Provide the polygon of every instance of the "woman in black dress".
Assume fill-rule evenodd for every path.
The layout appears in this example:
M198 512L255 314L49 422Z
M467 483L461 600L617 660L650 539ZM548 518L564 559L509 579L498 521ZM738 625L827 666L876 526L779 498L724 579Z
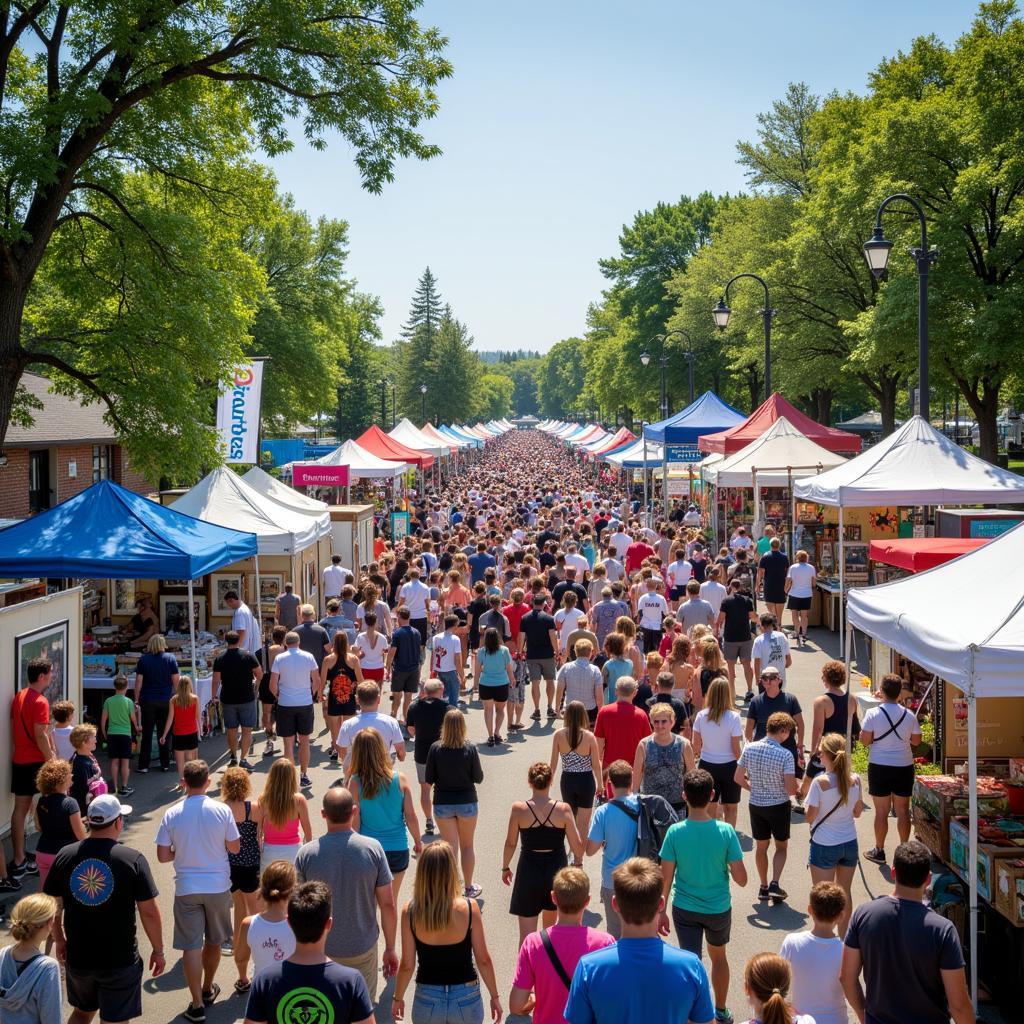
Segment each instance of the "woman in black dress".
M350 650L346 631L339 629L333 638L331 651L324 659L321 669L322 696L326 704L326 717L331 736L330 759L333 763L338 761L337 740L340 728L346 718L353 716L358 712L355 695L356 688L363 679L358 655Z
M579 834L572 809L568 803L552 800L549 791L553 776L550 764L536 761L528 770L528 780L532 790L531 799L516 802L512 805L503 856L502 879L505 885L512 884L513 875L510 865L518 840L521 845L509 911L519 919L520 946L528 935L537 929L538 918L542 913L544 926L549 927L555 923L555 907L550 896L555 874L568 864L565 843L567 838L575 867L582 864L584 844Z

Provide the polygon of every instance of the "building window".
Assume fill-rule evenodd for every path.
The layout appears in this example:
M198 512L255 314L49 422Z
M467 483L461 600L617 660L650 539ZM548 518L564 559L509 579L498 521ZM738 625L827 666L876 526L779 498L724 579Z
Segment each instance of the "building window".
M112 462L112 447L108 445L93 445L92 450L92 479L93 483L103 480L110 479Z

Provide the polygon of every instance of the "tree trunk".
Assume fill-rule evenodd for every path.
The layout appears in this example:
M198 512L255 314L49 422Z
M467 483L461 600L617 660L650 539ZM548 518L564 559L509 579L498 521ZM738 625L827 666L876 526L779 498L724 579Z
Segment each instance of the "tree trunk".
M815 418L817 422L825 426L829 426L831 422L831 410L834 394L832 389L823 387L814 389L814 396L816 407L816 411Z
M965 393L977 421L979 432L979 453L982 458L994 464L997 462L999 443L997 422L999 407L999 387L986 380L981 380L981 396L979 398L976 393Z
M761 402L762 380L756 364L750 364L746 367L747 375L747 381L750 400L750 408L751 412L757 408Z
M887 436L896 430L896 406L898 386L898 378L884 373L879 374L880 407L882 423L882 435Z
M8 281L0 285L0 450L2 448L13 410L15 395L26 363L25 354L21 346L21 332L25 295Z

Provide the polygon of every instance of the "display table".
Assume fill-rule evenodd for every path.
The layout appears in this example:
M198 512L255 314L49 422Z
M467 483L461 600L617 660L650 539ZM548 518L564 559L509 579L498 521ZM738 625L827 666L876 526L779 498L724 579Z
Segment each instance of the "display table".
M212 699L212 674L199 676L193 680L193 688L199 698L200 716ZM83 676L82 683L83 690L105 690L114 691L114 677L107 675L92 675L90 676ZM129 673L129 692L133 691L134 675Z
M874 696L870 690L862 689L855 694L860 719L863 720L865 714L874 707L880 706L883 702Z
M821 593L822 623L828 630L835 632L839 630L839 601L843 592L838 583L827 582L819 579L817 583L817 590ZM847 593L850 588L846 587Z

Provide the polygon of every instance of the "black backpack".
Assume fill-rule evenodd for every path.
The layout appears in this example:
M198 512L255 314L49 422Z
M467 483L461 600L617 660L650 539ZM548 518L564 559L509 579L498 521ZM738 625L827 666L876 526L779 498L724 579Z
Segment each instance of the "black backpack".
M661 862L660 851L666 834L670 826L678 822L679 818L672 806L661 796L652 794L638 796L639 808L635 811L621 800L613 799L610 803L629 816L637 825L637 843L636 856L644 857L657 864Z

